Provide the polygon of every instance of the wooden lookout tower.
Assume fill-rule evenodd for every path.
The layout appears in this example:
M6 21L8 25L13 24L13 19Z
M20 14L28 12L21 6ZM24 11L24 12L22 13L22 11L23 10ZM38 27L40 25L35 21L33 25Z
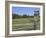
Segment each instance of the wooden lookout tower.
M35 11L34 12L34 16L39 16L39 10Z
M40 21L39 16L39 10L35 11L34 12L34 30L38 30L39 28L39 19Z

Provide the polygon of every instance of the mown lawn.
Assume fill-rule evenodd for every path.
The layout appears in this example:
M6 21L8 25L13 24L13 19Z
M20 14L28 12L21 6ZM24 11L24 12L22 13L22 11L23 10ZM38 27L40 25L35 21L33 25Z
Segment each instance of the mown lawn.
M14 31L25 30L34 30L34 24L34 18L20 18L18 19L13 19L12 22L12 30ZM36 23L37 27L36 25L36 30L39 30L40 26L40 20L38 17L37 19L36 17L35 21L36 20L38 19L39 21L37 22Z

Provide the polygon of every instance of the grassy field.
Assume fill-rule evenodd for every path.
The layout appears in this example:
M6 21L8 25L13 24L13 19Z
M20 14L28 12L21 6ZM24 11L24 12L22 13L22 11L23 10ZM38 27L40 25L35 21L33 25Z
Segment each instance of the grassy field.
M14 19L12 21L12 30L14 31L25 30L35 30L33 29L38 30L40 29L40 21L39 17L35 18L37 17L31 18L32 17L28 18L24 18Z

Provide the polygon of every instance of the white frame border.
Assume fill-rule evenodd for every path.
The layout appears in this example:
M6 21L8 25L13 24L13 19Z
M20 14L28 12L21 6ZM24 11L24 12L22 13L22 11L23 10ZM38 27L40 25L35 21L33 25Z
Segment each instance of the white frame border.
M10 29L9 30L9 34L21 34L32 33L43 33L43 6L41 5L42 6L38 5L28 5L16 4L10 4L10 21L9 19L10 23L9 27ZM12 33L12 9L11 11L12 7L13 6L19 6L23 7L21 6L26 7L24 6L29 7L39 7L40 9L40 13L41 11L40 16L40 30L37 30L33 31L35 30L29 31L13 31Z

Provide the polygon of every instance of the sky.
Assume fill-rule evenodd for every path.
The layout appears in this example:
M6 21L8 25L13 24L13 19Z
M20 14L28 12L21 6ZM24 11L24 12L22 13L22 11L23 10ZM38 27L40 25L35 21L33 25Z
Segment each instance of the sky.
M34 11L37 10L35 11L40 10L40 8L32 7L12 7L12 13L15 14L21 15L25 14L30 16L34 15Z

